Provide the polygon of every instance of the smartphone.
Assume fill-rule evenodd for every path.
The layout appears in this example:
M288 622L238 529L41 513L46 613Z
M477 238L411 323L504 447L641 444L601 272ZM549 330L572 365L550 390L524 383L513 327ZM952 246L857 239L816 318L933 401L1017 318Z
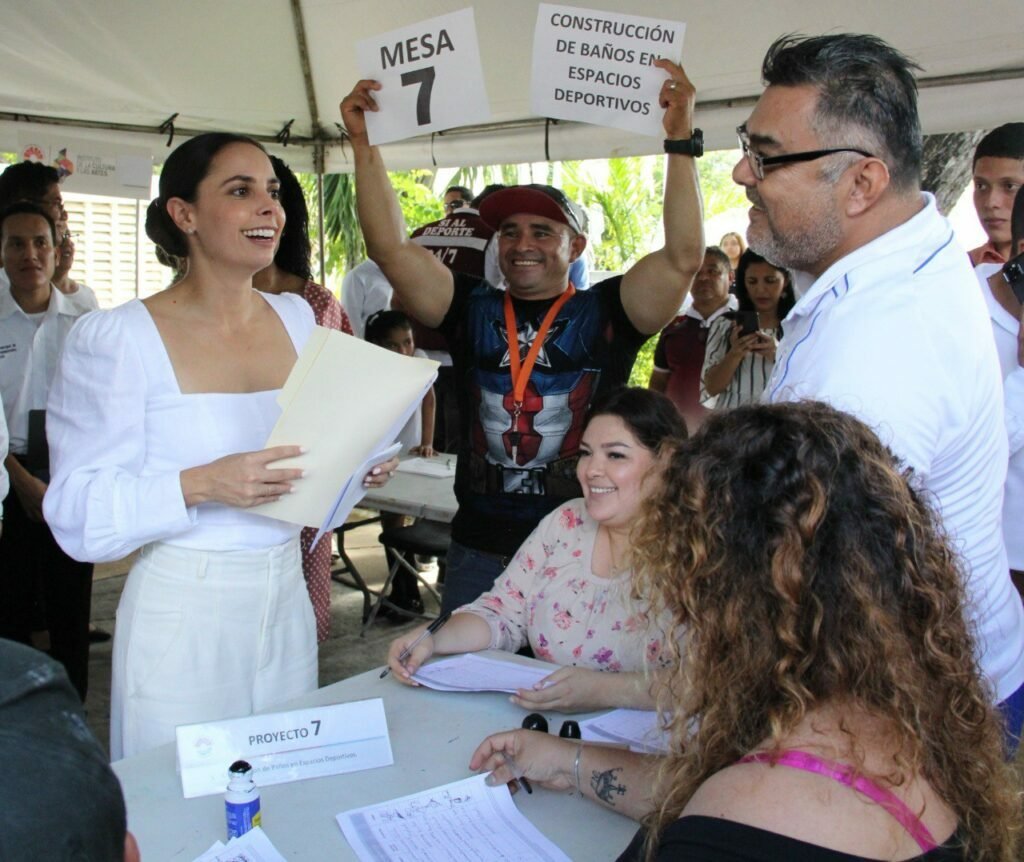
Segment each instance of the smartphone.
M1002 270L1002 277L1009 285L1018 302L1024 305L1024 252L1008 261L1004 266Z
M740 325L740 336L744 336L756 333L760 328L758 314L756 311L745 311L741 310L736 312L735 318Z

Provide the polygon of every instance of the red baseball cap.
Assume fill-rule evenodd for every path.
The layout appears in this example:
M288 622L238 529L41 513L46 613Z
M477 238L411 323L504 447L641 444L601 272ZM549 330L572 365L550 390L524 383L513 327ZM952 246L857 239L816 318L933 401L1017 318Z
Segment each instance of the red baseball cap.
M578 207L560 190L550 185L536 184L510 186L496 191L485 198L479 206L479 214L487 225L497 230L508 217L523 213L535 215L565 224L578 234L584 234L584 217Z

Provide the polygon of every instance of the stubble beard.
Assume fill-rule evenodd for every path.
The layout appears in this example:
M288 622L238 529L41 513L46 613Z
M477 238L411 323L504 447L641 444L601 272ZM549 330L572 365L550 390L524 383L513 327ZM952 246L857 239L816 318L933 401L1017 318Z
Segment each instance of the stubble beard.
M747 239L749 247L768 261L778 266L793 270L816 272L821 262L830 258L841 242L842 230L838 214L831 208L824 206L817 210L804 210L797 226L784 233L777 230L766 209L761 209L764 224L755 226L752 221L747 230Z

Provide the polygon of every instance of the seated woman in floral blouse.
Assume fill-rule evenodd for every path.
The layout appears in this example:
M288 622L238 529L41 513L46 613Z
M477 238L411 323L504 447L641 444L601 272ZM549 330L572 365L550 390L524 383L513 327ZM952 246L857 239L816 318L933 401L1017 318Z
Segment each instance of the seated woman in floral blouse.
M563 666L529 690L519 690L511 699L523 708L574 711L610 707L653 708L649 671L663 665L670 651L663 649L668 628L664 621L650 618L647 602L635 595L631 569L632 554L631 533L641 504L658 483L669 453L687 434L674 404L662 395L647 389L621 387L593 405L582 437L577 474L584 495L557 507L539 524L491 590L457 611L442 629L420 642L403 664L397 657L423 630L422 626L392 641L388 661L396 679L415 686L412 675L429 656L496 648L514 652L529 644L537 658Z

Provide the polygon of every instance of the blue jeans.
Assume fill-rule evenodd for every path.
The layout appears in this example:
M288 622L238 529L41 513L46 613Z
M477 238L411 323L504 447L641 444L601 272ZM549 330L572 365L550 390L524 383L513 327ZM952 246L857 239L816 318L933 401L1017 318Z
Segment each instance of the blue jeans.
M1013 759L1019 745L1024 725L1024 684L1003 701L996 705L1005 720L1004 739L1008 759Z
M446 555L446 571L442 601L441 613L446 613L471 602L492 588L498 577L503 573L509 558L469 548L452 540Z

